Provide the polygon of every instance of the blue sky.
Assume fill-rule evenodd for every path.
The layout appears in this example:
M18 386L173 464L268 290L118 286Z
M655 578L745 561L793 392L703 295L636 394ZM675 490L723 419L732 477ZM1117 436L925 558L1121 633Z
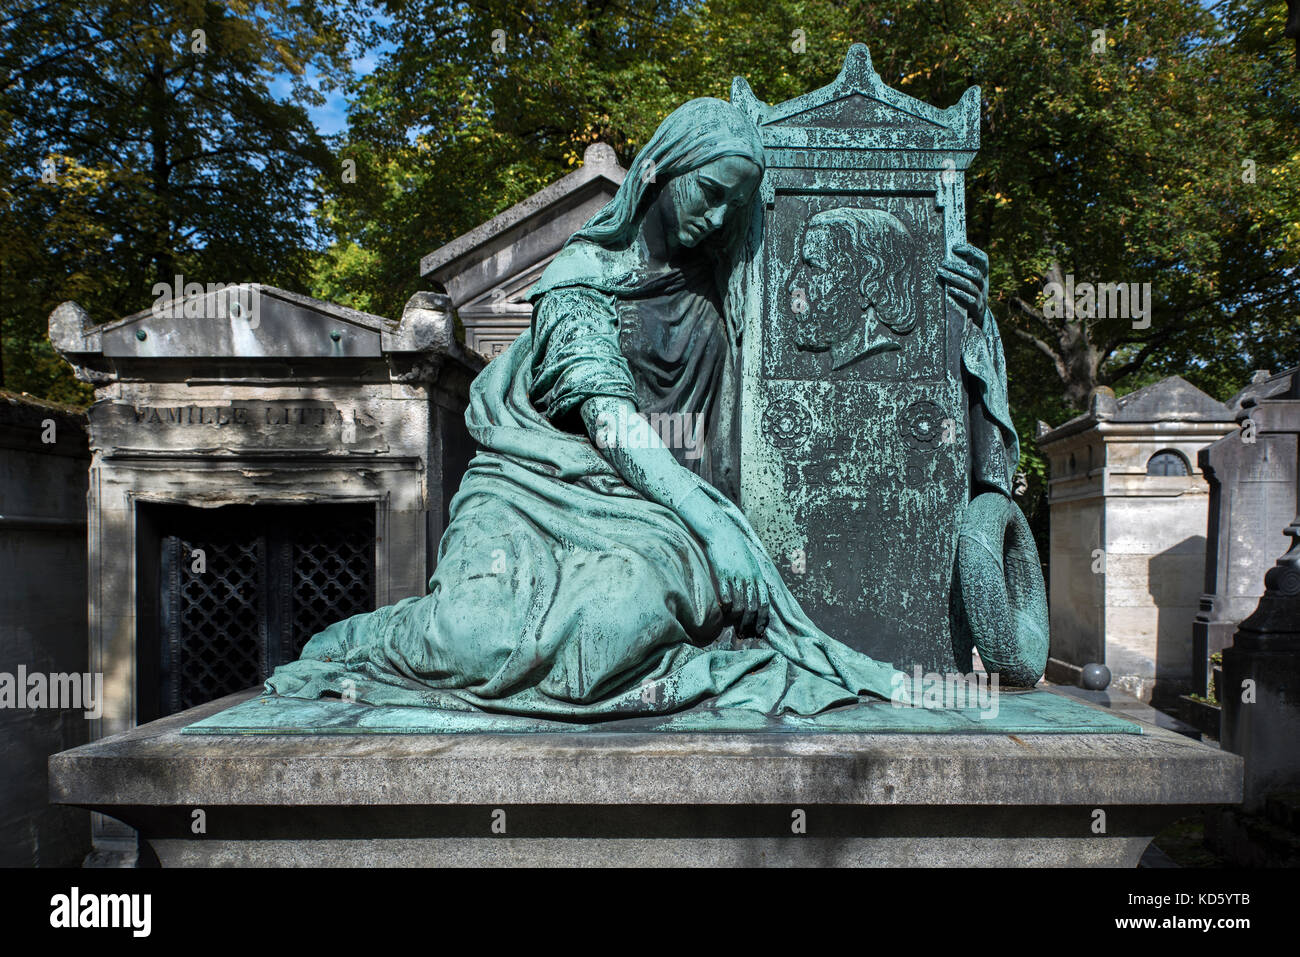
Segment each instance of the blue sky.
M344 91L337 89L325 92L326 103L319 107L309 107L307 111L320 133L327 136L343 132L347 127L347 110L349 99ZM358 76L367 75L373 71L382 55L392 49L391 45L383 45L368 51L353 60L353 69ZM286 77L275 80L269 87L276 99L285 100L290 92L290 80ZM310 68L307 72L308 79L315 87L317 80L316 71Z
M327 101L323 107L309 109L309 114L321 133L327 136L342 132L347 128L346 112L349 100L343 91L336 90L326 93ZM353 69L357 76L369 75L375 68L381 57L395 49L392 43L384 43L368 50L353 60Z
M350 100L343 90L324 91L326 101L321 107L308 107L309 116L322 135L329 136L344 132L347 127L347 110ZM358 76L364 76L373 72L381 57L395 49L395 44L385 42L364 50L358 50L352 61L353 72ZM269 85L273 95L282 100L286 99L290 91L290 84L287 78L281 78ZM377 23L387 24L392 18L372 10L370 20ZM316 71L310 68L307 72L308 79L315 87L317 79Z

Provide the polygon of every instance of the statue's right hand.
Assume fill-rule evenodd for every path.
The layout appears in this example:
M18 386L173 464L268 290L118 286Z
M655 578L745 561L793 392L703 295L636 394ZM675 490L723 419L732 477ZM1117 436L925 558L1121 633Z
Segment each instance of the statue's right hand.
M767 627L770 611L770 595L759 564L755 559L749 539L725 513L718 509L718 518L708 522L706 528L699 530L714 576L721 607L724 613L738 620L740 634L762 635Z

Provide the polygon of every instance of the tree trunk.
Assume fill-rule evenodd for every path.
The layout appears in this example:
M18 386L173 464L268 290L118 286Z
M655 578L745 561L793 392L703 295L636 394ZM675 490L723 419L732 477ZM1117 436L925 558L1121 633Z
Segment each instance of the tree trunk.
M1086 318L1075 317L1072 303L1067 307L1065 317L1049 319L1042 310L1021 298L1015 296L1010 303L1015 310L1033 321L1032 331L1016 327L1011 330L1019 338L1028 342L1050 359L1062 385L1062 396L1073 408L1087 407L1092 392L1099 384L1099 362L1098 351L1090 339ZM1053 263L1046 277L1047 281L1064 285L1064 273L1059 263Z
M1300 0L1288 0L1288 17L1284 29L1284 36L1295 39L1296 51L1296 69L1300 72Z

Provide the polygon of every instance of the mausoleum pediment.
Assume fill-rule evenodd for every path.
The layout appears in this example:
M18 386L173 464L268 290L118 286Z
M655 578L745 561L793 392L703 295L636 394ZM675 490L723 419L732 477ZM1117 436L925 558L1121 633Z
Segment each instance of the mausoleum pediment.
M1121 397L1117 401L1118 410L1113 419L1118 422L1202 421L1233 422L1233 414L1224 404L1214 399L1179 376L1173 375Z
M52 344L89 380L115 375L135 365L150 368L220 365L228 369L244 364L265 369L272 365L303 367L305 363L348 361L365 363L401 355L410 357L459 354L447 296L423 291L412 298L398 321L257 283L191 285L186 295L179 280L171 290L181 295L161 294L149 308L107 323L95 324L77 302L64 302L50 315L49 332Z

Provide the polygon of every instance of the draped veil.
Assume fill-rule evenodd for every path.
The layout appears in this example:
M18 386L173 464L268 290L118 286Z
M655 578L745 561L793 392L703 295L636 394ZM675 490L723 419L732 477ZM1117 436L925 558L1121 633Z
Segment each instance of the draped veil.
M673 178L728 156L741 156L765 171L765 155L757 127L730 104L717 98L703 97L689 100L671 113L637 154L615 196L580 229L572 235L526 296L535 306L545 294L559 287L583 286L618 297L636 297L648 283L635 242L642 218L658 190ZM718 391L719 411L715 432L707 438L713 465L709 481L733 502L739 502L739 363L743 318L742 276L757 248L750 231L757 205L757 196L747 207L728 217L723 226L699 245L698 252L711 260L717 290L722 303L728 353Z

